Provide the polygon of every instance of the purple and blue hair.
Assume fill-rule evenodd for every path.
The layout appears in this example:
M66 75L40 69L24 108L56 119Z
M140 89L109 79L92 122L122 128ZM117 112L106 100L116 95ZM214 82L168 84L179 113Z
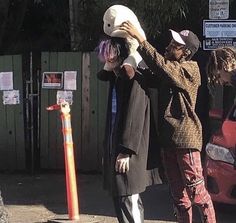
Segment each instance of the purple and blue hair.
M129 52L129 47L127 41L123 38L114 37L110 37L110 38L101 41L97 48L98 56L99 59L103 62L110 61L114 61L118 59L124 59L128 56Z

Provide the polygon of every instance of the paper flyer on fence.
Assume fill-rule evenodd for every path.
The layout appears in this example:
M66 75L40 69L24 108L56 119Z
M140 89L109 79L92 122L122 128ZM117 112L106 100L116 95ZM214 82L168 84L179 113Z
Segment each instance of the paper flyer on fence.
M20 103L19 94L19 90L12 90L10 91L3 91L3 103L4 105L8 105L19 104Z
M65 101L69 103L71 106L73 102L73 92L71 91L62 91L58 90L57 93L57 104L61 104L61 102Z
M0 72L0 90L13 90L13 72Z
M76 83L77 71L64 71L64 90L76 90L77 88Z

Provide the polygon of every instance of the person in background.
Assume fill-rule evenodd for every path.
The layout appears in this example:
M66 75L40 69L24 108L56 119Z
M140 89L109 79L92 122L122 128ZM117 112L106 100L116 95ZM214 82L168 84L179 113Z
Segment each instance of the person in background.
M214 86L214 85L218 84L223 85L230 85L236 87L236 49L228 47L222 47L224 48L219 48L215 50L211 51L208 62L207 67L207 71L209 82L209 84Z
M206 70L208 77L208 86L210 95L211 105L213 102L215 97L216 87L218 85L220 85L224 87L223 100L223 114L222 118L224 119L228 113L233 104L236 102L236 96L235 98L236 92L236 50L235 48L227 47L222 47L224 48L219 48L212 51L211 51L206 68Z
M144 209L140 195L149 185L162 182L160 180L157 159L159 148L155 141L156 137L148 137L155 132L154 122L152 120L151 108L148 89L141 73L129 64L122 65L129 54L129 47L125 38L111 37L109 39L101 41L99 47L98 56L106 65L97 75L98 79L109 82L109 89L107 115L104 145L103 164L104 188L111 193L116 213L119 223L144 223Z
M200 43L198 38L191 30L185 30L178 32L171 30L172 39L166 49L164 57L147 41L129 21L126 21L119 28L129 33L129 35L138 40L139 46L137 50L142 57L144 61L158 81L157 87L159 90L159 99L158 103L159 113L159 129L161 144L163 151L164 166L169 184L177 218L178 223L192 223L192 208L195 204L200 211L203 223L216 223L215 213L211 198L205 187L200 153L202 148L202 129L200 121L195 112L195 108L198 89L201 83L200 72L197 62L190 60L198 50Z

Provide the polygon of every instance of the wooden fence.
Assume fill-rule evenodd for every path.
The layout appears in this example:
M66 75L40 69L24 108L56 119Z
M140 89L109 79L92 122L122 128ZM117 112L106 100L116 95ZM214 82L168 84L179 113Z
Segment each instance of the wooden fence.
M105 124L105 120L107 97L107 85L98 81L96 75L97 71L101 68L101 64L99 63L95 54L93 53L67 53L46 53L42 53L41 62L41 73L48 71L54 72L77 71L77 90L73 91L73 103L71 107L72 125L72 129L76 163L78 169L82 171L101 171L102 144ZM41 103L40 140L40 152L41 168L48 169L60 169L64 168L64 163L63 146L60 115L58 111L48 112L45 108L49 105L56 104L56 94L57 90L49 89L41 89L40 98L41 96Z
M30 167L26 163L32 163L37 160L41 169L64 169L64 159L63 138L61 128L61 121L59 111L55 111L47 112L46 107L57 103L56 97L58 89L45 89L40 86L43 72L52 72L77 71L76 81L77 87L73 92L73 103L71 106L72 130L75 154L75 161L77 169L81 171L101 171L103 143L105 127L107 98L108 88L107 83L102 82L97 79L96 74L102 67L94 53L68 52L44 52L40 56L41 62L36 66L40 68L37 73L33 73L33 68L31 74L35 75L31 80L39 85L38 92L33 92L33 95L27 97L27 87L30 81L25 80L25 76L30 77L23 72L22 63L22 55L0 56L0 72L13 72L13 82L14 90L19 90L20 98L20 104L14 105L3 105L3 90L0 89L0 113L1 117L0 124L0 170L23 170ZM213 106L220 107L228 101L223 94L222 88L216 91L216 100ZM32 107L27 102L31 96L38 99L36 104ZM29 117L40 117L36 120L32 120L37 123L34 125L28 125L27 121ZM32 143L33 136L38 143ZM31 126L34 131L30 131ZM229 95L233 95L232 91ZM31 165L33 171L34 166ZM35 113L32 116L31 112Z
M24 122L24 109L23 111L24 103L23 90L22 67L22 57L19 55L14 55L10 56L0 56L0 72L13 72L13 86L14 90L19 90L20 100L20 104L11 105L3 104L3 92L4 86L9 84L5 78L1 78L1 84L3 87L0 93L0 113L1 117L0 122L0 170L21 170L25 169L25 136L24 131L25 127Z

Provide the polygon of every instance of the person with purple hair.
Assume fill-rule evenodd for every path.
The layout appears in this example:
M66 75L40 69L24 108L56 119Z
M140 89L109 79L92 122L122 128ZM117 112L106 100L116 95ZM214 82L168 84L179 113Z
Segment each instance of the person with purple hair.
M110 84L108 99L106 127L105 134L103 158L103 165L104 187L111 193L117 217L120 223L144 223L144 210L140 194L141 192L145 191L146 187L152 184L161 183L161 179L159 175L159 168L160 162L158 162L159 151L156 139L156 131L153 119L154 119L150 97L151 94L146 81L142 76L143 69L139 67L136 69L128 64L122 64L129 54L129 46L124 38L112 37L101 42L98 48L98 58L107 65L96 75L100 80L109 82ZM105 69L108 65L108 70Z

